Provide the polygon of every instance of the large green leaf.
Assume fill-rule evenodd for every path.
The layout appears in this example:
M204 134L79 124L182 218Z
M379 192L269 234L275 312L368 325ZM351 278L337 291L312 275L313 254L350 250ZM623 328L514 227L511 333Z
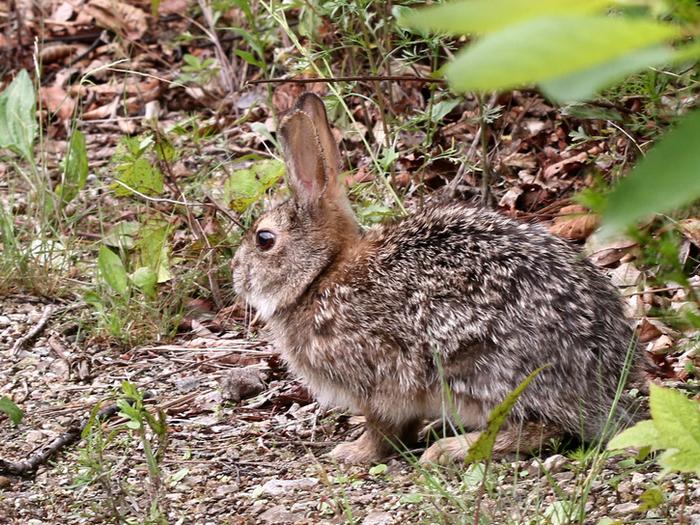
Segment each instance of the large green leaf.
M562 77L543 82L540 87L545 95L558 102L569 102L589 99L595 96L597 92L609 86L631 74L648 67L672 62L675 58L674 51L669 46L655 46L630 53L587 69Z
M549 16L531 20L487 35L459 53L454 61L446 69L446 75L452 87L458 91L484 91L508 89L555 79L603 64L637 51L673 39L679 35L679 29L675 26L642 19L604 16Z
M633 427L624 431L609 442L608 449L614 449L632 447L640 448L649 447L655 450L666 449L658 458L659 464L667 470L696 473L700 476L700 404L696 401L688 398L680 392L670 388L663 388L651 383L650 388L650 408L652 419L638 423Z
M0 148L6 148L29 160L33 157L33 145L37 132L36 107L36 96L33 84L26 70L21 70L7 88L0 96Z
M57 188L57 192L61 198L61 201L66 204L73 200L85 185L88 173L88 162L85 138L81 132L76 129L71 136L66 157L64 161L64 172L63 183Z
M680 392L670 388L663 388L650 384L650 409L653 420L658 433L657 448L668 449L658 460L661 465L671 470L686 472L695 472L700 476L700 404L688 398Z
M639 422L632 427L625 430L609 441L607 448L610 450L629 448L633 447L637 448L648 447L654 447L658 442L658 433L653 421L649 420Z
M621 180L610 194L603 217L603 234L612 234L656 212L668 211L691 202L700 197L700 150L697 146L700 142L700 111L696 111L682 119L676 128L672 130L639 162L630 175Z
M459 35L474 33L481 34L491 32L533 18L550 15L571 15L591 13L599 11L612 2L605 0L467 0L465 1L450 2L424 9L413 10L399 21L400 24L424 30L439 31Z
M120 257L111 250L105 246L101 246L99 251L98 262L98 268L102 277L113 290L122 295L126 295L128 291L128 280L126 271Z

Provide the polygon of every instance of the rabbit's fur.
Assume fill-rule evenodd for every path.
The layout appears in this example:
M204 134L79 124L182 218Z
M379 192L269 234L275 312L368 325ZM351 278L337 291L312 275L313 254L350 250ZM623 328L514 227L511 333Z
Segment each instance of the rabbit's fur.
M319 400L333 406L343 406L366 415L367 429L358 441L337 446L332 454L344 461L376 461L393 450L384 438L412 441L421 419L454 416L465 429L477 431L485 427L489 413L535 368L549 365L521 395L496 442L496 453L533 450L550 437L568 434L591 440L602 437L633 337L615 289L601 273L562 240L557 239L538 226L520 223L495 213L458 203L435 206L391 224L360 231L339 179L339 154L328 124L322 100L309 93L299 98L295 110L282 121L279 133L287 164L292 198L263 215L245 235L233 261L234 287L267 322L273 339L293 372L302 377ZM430 461L460 459L477 434L440 440L422 456ZM612 420L623 425L634 421L634 413L622 397ZM256 233L264 230L276 235L274 246L265 252L256 243ZM631 359L631 375L638 373L637 357Z

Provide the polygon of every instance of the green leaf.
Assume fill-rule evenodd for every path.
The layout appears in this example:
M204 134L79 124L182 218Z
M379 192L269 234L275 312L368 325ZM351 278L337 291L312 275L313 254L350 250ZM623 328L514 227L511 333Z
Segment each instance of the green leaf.
M101 246L99 251L98 260L98 267L102 277L113 290L121 295L126 295L128 291L128 284L127 275L120 257L112 251L107 246Z
M189 468L185 467L179 470L170 477L170 481L173 485L176 484L184 478L189 472Z
M0 96L0 148L6 148L28 160L33 159L33 145L37 132L38 126L36 116L36 96L33 84L26 70L21 70L10 84Z
M439 122L457 106L461 101L457 99L451 99L449 100L444 100L433 105L430 109L430 120L434 122Z
M129 277L136 287L140 289L147 297L154 299L156 296L157 274L150 267L139 267Z
M388 468L386 464L377 464L369 469L368 473L372 476L379 476L384 474L387 472Z
M469 449L465 462L472 463L489 460L492 456L493 447L497 436L503 423L520 396L525 389L545 367L540 367L534 371L527 377L500 403L492 410L489 416L487 424L487 429L480 434L478 438Z
M135 238L141 228L141 224L134 221L123 221L113 226L103 238L102 241L105 245L126 250L131 250L135 244Z
M538 18L489 34L459 53L454 61L446 69L446 75L452 88L459 92L502 90L559 78L609 62L628 54L674 38L679 35L679 29L673 25L658 23L650 20L602 16L560 16Z
M663 494L657 487L652 487L647 489L641 494L640 498L641 502L639 508L640 511L643 512L653 509L657 508L664 503L665 499Z
M604 0L465 0L467 1L447 2L431 8L413 10L407 15L401 17L399 24L425 30L438 31L459 35L474 33L479 34L492 32L528 19L551 15L571 15L593 13L601 10L612 2Z
M419 493L410 493L402 495L400 499L400 503L409 504L417 504L423 502L423 496Z
M670 47L662 46L656 46L632 52L590 68L544 82L540 86L545 95L558 102L567 102L583 100L592 98L597 92L609 86L631 74L648 67L669 63L674 60L674 52Z
M6 396L2 396L0 399L0 412L7 414L13 424L14 425L18 425L21 421L24 415L22 411L11 399Z
M57 193L64 205L73 200L81 189L83 189L86 183L88 172L88 161L85 137L80 131L75 130L71 136L66 157L64 161L63 182L57 189Z
M162 283L171 279L170 266L169 247L167 242L170 231L170 227L167 223L160 221L151 221L141 228L140 238L137 244L140 251L140 259L141 265L150 268L157 277L157 283Z
M280 180L284 173L284 164L275 160L262 160L252 164L249 168L241 169L234 172L226 181L224 185L224 198L231 208L240 213L244 211L252 204L258 200L266 191Z
M659 457L659 463L666 469L683 472L694 472L700 475L700 404L688 398L680 392L670 388L664 388L650 384L650 409L653 421L659 435L658 448L670 449Z
M659 436L653 421L649 420L638 422L638 423L632 427L625 430L610 440L607 446L608 450L622 449L631 447L638 448L649 446L655 447L658 442Z
M158 195L162 193L164 188L163 176L157 168L147 158L139 157L130 162L125 163L117 166L118 176L116 180L125 184L128 188L116 182L111 185L117 196L125 196L133 194L132 189L146 195Z
M603 215L603 234L611 235L654 213L668 211L691 202L700 197L700 149L691 145L700 144L700 111L695 111L682 119L676 128L667 133L644 158L639 162L630 175L621 180L609 195L607 206Z

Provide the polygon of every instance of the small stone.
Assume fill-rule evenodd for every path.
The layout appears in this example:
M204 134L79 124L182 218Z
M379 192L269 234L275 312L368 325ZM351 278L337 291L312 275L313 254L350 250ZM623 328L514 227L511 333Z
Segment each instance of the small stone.
M646 481L646 476L643 474L638 472L634 472L636 473L633 473L630 481L632 485L636 487L640 487L644 485Z
M10 487L11 485L11 480L8 478L4 476L0 476L0 489L4 489Z
M215 493L218 497L222 497L234 494L239 491L240 488L238 484L230 484L226 485L221 485L216 487Z
M285 480L273 479L268 481L263 485L262 490L263 494L274 496L283 494L287 494L296 490L300 490L309 489L318 484L318 478L308 477L309 478L304 478L289 480Z
M5 328L11 325L12 322L11 321L9 317L2 315L0 315L0 328Z
M182 379L174 380L175 386L179 392L184 394L192 391L198 388L203 381L204 377L202 376L198 377L194 376L190 376Z
M247 367L243 368L237 368L231 369L227 376L221 381L222 397L224 400L237 402L254 396L264 391L266 387L264 383L259 370L254 367Z
M639 507L638 503L634 502L629 502L616 505L612 508L612 514L629 514L636 511Z
M568 462L567 458L560 454L555 454L545 459L543 463L544 468L551 474L559 473Z
M618 484L617 491L621 494L630 494L632 491L633 484L629 481L623 481Z
M260 523L264 523L276 525L285 524L292 524L299 523L304 520L304 516L291 512L283 505L276 505L261 513L258 517Z
M568 471L564 472L560 472L556 474L553 475L554 479L556 479L558 482L562 482L569 481L574 478L575 475L574 472Z
M387 512L375 511L371 511L365 518L362 522L362 525L388 525L393 523L393 519L392 515Z

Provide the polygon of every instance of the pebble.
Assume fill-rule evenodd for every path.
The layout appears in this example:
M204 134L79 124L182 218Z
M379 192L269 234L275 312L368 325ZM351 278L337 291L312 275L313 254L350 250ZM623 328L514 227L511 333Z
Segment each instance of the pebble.
M0 476L0 489L2 489L7 488L11 486L11 480L8 478L4 476Z
M230 370L228 374L221 382L222 396L224 400L236 402L252 397L264 391L266 387L258 369L254 367L246 367L244 368L235 368Z
M261 523L265 523L277 525L286 524L293 524L302 522L305 518L301 515L291 512L283 505L276 505L261 513L258 517Z
M634 502L629 502L616 505L612 508L612 514L628 514L634 512L639 507L638 503Z
M362 525L388 525L393 522L393 518L391 514L387 512L377 511L372 511L366 516L362 522Z
M318 478L308 477L309 478L304 478L289 480L285 480L273 479L266 482L262 487L263 494L275 496L285 494L287 494L296 490L300 490L309 489L317 485L319 481Z
M0 315L0 328L4 328L10 326L12 322L9 317L4 315Z

